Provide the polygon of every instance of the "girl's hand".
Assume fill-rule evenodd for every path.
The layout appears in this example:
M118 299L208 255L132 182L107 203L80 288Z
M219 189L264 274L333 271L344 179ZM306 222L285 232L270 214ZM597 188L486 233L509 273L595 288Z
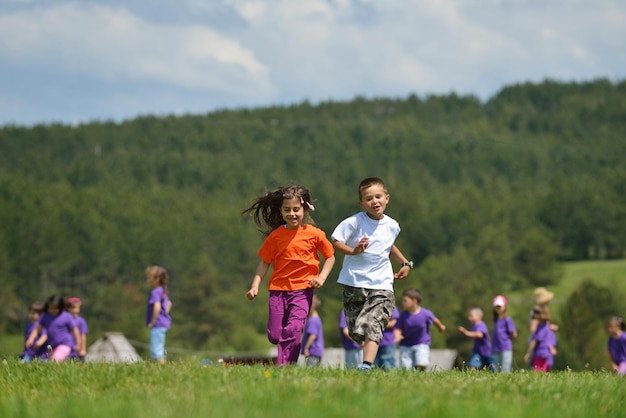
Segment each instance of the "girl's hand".
M364 252L367 247L368 247L369 243L369 239L368 237L365 237L361 238L358 244L353 248L352 255L357 255Z
M324 284L326 280L319 277L314 277L316 278L311 278L309 281L310 285L313 289L317 289L321 288Z
M251 288L246 294L246 295L249 300L253 300L258 294L258 288Z
M29 337L26 341L25 343L25 347L28 348L30 348L33 344L34 340Z
M526 353L524 356L524 361L527 363L529 363L530 359L530 353Z

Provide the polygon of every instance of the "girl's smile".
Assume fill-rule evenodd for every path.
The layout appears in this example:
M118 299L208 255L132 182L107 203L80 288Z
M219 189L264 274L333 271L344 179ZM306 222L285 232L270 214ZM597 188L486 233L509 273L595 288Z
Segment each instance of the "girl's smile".
M287 228L290 229L297 229L302 225L303 221L304 213L304 209L301 200L298 198L292 198L290 199L284 199L281 208L281 214Z

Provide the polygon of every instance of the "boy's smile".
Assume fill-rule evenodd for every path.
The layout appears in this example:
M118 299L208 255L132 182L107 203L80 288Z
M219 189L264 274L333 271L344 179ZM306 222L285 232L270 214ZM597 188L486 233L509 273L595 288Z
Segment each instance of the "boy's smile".
M365 210L368 216L373 219L378 220L382 219L390 197L387 193L382 185L378 184L374 184L361 191L361 195L359 203L361 207Z

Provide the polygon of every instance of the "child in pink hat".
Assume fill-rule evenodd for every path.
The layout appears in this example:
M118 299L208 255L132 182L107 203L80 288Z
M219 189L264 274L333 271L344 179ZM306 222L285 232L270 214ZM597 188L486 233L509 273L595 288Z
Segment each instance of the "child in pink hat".
M512 347L512 340L517 337L517 331L513 319L507 313L507 299L502 295L497 295L493 301L493 317L494 323L492 343L492 352L496 364L497 370L503 373L511 373L513 352Z

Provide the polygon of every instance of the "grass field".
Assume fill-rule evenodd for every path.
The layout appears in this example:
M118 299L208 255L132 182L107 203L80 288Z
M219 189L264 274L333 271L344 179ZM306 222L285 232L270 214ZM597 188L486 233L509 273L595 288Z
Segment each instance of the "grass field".
M23 364L7 359L1 364L0 385L0 416L29 418L52 417L151 417L359 417L363 416L404 417L534 417L618 417L626 415L625 404L624 378L611 373L565 372L546 374L519 372L508 375L457 371L427 374L397 370L389 372L376 370L368 374L332 369L281 368L256 366L201 366L199 362L170 363L160 366L153 363L123 364L37 363Z

